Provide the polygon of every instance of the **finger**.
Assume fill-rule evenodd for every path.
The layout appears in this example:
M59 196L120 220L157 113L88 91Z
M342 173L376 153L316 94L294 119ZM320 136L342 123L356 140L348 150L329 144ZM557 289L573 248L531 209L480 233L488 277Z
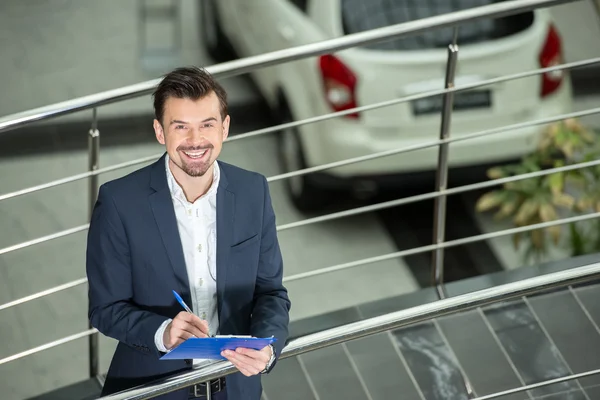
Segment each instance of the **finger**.
M202 332L207 335L209 334L209 329L207 321L203 320L198 317L194 315L192 317L191 323L198 329Z
M244 375L249 377L250 376L257 375L260 371L257 369L249 366L243 363L238 360L230 360L235 367Z
M254 371L258 372L263 371L266 365L266 362L261 361L236 352L230 351L224 351L225 355L228 359L235 360L235 362L241 365L246 369L254 372Z
M167 348L170 349L177 346L183 342L191 337L194 337L189 332L183 331L179 331L175 330L170 333L170 341L166 345Z
M209 332L209 327L207 321L201 319L197 316L188 312L183 311L178 314L175 319L177 319L180 323L184 322L190 324L194 326L203 333L208 336Z
M203 337L207 337L207 334L201 330L191 323L187 321L181 320L177 320L173 325L175 328L181 331L185 331L195 336L200 338Z
M259 351L257 350L245 348L237 348L236 351L237 354L241 354L248 357L261 362L264 362L265 364L269 361L270 357L270 349L263 349Z

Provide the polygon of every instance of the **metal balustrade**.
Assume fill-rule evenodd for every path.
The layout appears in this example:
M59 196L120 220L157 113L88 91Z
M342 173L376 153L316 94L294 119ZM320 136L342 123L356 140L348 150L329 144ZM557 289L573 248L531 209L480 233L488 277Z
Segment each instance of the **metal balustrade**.
M518 283L448 299L445 291L443 277L443 255L446 248L539 229L600 217L600 212L515 228L449 241L444 240L445 204L447 196L551 174L600 165L600 160L581 163L447 189L448 149L451 143L493 135L521 128L544 125L570 118L576 118L600 113L600 107L482 131L451 136L449 128L454 93L551 72L579 68L600 63L600 57L517 73L460 86L453 85L458 50L457 43L449 44L445 87L435 90L256 130L228 138L227 142L244 140L298 126L320 122L358 112L365 112L402 103L440 95L444 98L439 140L429 141L410 146L357 157L268 177L270 183L298 176L371 160L433 147L439 147L436 191L347 210L277 226L278 231L282 231L429 199L435 200L434 229L434 242L429 245L368 258L285 277L284 281L289 282L410 255L433 252L432 279L440 300L434 304L417 307L298 339L285 348L283 358L288 357L419 321L505 299L593 278L600 270L599 264L532 279ZM256 69L328 53L393 38L399 38L433 29L458 26L463 23L485 18L496 18L544 7L573 2L577 0L514 0L387 27L211 66L206 69L218 79L244 74ZM158 154L99 169L100 136L97 109L101 106L150 94L160 80L149 81L0 118L0 134L29 125L35 122L89 109L94 110L88 137L88 171L39 185L0 195L0 201L10 199L84 179L89 179L88 205L90 214L96 199L99 175L154 161L163 154ZM231 373L233 369L228 363L214 365L108 398L115 399L144 399ZM87 330L2 359L0 365L84 337L89 337L90 377L98 376L98 331L91 326ZM88 230L89 223L0 249L1 255ZM87 283L85 277L0 305L0 311ZM557 379L553 382L595 374L600 371L591 372ZM504 395L508 393L478 397L482 400ZM531 389L535 385L525 388L515 388L514 392ZM463 377L468 388L468 379Z

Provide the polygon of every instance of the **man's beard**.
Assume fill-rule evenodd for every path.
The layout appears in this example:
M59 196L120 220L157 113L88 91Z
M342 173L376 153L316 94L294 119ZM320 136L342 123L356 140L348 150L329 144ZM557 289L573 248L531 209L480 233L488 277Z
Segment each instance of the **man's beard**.
M199 164L196 163L192 165L187 164L186 162L182 162L182 168L181 168L185 173L191 177L200 177L206 174L212 163L209 160L208 162L204 162Z
M212 152L213 146L209 146L201 149L195 148L183 148L179 149L181 152L188 151L206 150L207 154L203 157L208 157L206 161L191 161L185 158L185 155L181 157L181 164L180 168L190 177L200 177L206 174L206 173L210 168L212 164Z

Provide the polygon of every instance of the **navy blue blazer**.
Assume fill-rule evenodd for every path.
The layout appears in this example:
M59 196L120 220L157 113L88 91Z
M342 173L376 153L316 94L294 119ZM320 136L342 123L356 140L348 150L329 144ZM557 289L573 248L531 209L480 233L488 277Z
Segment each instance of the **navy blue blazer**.
M92 325L105 335L119 341L110 366L103 390L104 395L129 388L191 368L191 360L158 360L161 355L154 343L155 331L168 318L173 318L183 310L173 297L172 290L177 290L187 303L191 304L189 283L173 205L166 176L164 155L156 163L101 186L90 224L87 247L86 266L89 283L89 318ZM278 357L288 338L290 300L282 281L282 258L276 234L276 225L267 182L262 175L220 162L221 174L217 195L217 293L220 334L243 334L265 337L273 335L278 339L274 346ZM262 391L260 376L248 377L237 373L227 376L228 399L259 399ZM165 399L187 399L187 389L159 397Z

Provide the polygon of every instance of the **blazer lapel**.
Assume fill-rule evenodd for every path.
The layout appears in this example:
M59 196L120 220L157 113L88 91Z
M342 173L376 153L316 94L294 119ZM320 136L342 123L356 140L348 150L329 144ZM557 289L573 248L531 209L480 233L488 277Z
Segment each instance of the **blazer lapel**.
M217 196L217 287L218 314L221 316L221 312L226 284L229 255L233 228L235 197L234 193L227 189L228 183L222 167L219 173L221 173Z
M151 187L156 191L149 196L149 201L163 242L180 288L179 289L183 296L187 296L189 292L189 283L182 246L178 229L177 222L170 192L167 181L166 174L165 155L154 165L151 176Z

